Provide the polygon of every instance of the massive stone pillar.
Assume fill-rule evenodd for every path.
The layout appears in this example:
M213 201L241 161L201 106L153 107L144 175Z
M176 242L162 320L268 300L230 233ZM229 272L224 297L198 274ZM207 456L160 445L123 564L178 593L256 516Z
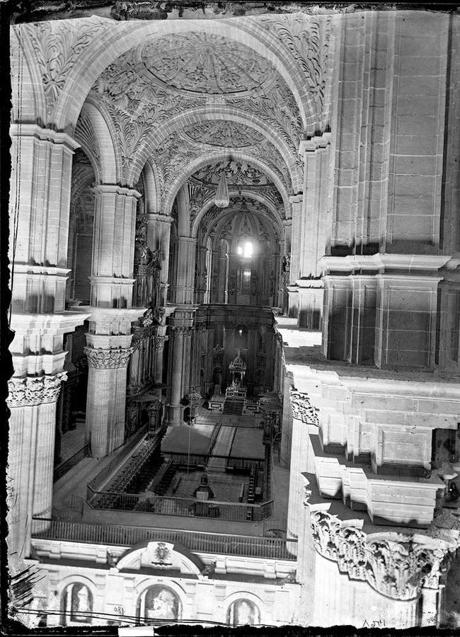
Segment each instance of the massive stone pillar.
M21 557L28 555L33 516L50 519L52 508L53 471L56 421L56 405L62 381L66 380L65 372L43 374L38 376L13 377L9 382L7 404L11 413L9 421L9 447L10 451L8 466L9 514L9 551ZM47 527L47 522L33 522L34 531L42 530Z
M195 269L196 247L196 238L184 236L179 236L177 254L176 287L175 285L176 295L175 302L178 304L184 304L193 303L194 290L195 286Z
M191 334L194 310L190 308L183 307L176 310L170 319L170 329L171 331L170 340L168 378L168 399L169 407L167 417L168 424L173 425L180 425L181 411L180 401L189 390L188 384L190 376Z
M322 326L323 334L322 344L324 355L330 359L337 360L347 360L349 351L350 325L350 309L352 289L350 277L339 275L328 275L323 278L325 287L324 301L323 322Z
M91 314L86 351L89 365L86 416L86 430L92 456L102 458L124 443L127 366L131 351L131 325L143 313L144 309L132 309L136 210L136 203L141 194L134 190L114 185L97 185L95 189L95 214L93 244L91 287L91 305L88 309Z
M127 367L132 350L130 346L132 335L111 336L105 335L87 334L88 346L84 349L88 359L88 383L86 415L87 433L91 456L99 458L104 457L123 444L125 431L125 411L126 401Z
M135 190L114 185L97 185L95 189L95 213L93 243L91 287L91 306L109 308L130 308L132 304L134 251L135 243L136 202L141 195Z
M438 298L438 285L442 277L438 276L433 272L431 276L424 273L419 275L395 274L391 273L378 275L375 344L375 364L379 367L415 367L433 369L435 365L436 335L438 320L437 310ZM441 256L440 262L445 261Z
M8 404L11 409L9 451L9 490L10 552L16 551L18 559L27 556L33 515L51 516L56 417L56 404L61 383L65 379L64 364L66 353L63 348L64 336L83 323L87 315L65 312L65 291L68 274L67 257L72 160L73 151L78 145L68 135L30 124L15 124L10 128L12 143L12 163L10 211L11 240L10 248L12 300L11 327L15 335L10 347L15 374L10 382Z

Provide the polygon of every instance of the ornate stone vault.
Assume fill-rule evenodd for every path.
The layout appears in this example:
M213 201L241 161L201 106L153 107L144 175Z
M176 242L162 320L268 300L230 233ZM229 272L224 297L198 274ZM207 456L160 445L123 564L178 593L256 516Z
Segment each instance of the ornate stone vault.
M172 34L158 38L153 38L137 50L141 64L139 71L147 80L153 80L163 86L187 93L208 95L247 94L259 90L267 91L274 80L275 70L271 64L243 45L218 34L191 31L185 34Z
M263 143L264 137L261 133L248 126L230 121L208 121L201 124L195 124L185 128L183 132L184 136L187 140L201 145L205 144L211 146L223 147L246 148Z
M279 241L277 227L271 211L261 202L244 197L233 197L231 201L229 207L223 210L214 205L210 208L201 220L199 233L204 237L211 235L225 239L230 240L234 237L244 234L257 237L262 241L271 243Z
M88 98L104 115L114 133L115 154L120 157L123 180L129 184L134 183L147 158L152 158L159 170L159 187L163 201L173 176L186 172L188 166L210 149L240 149L264 162L278 177L288 193L297 191L301 185L303 163L298 154L299 143L303 135L302 117L294 97L285 81L271 63L240 42L217 34L195 31L149 39L121 56L99 76Z

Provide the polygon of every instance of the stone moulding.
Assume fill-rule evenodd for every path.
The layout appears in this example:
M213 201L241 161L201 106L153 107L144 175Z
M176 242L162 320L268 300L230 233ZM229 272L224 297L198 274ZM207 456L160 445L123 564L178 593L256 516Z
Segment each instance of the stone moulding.
M126 366L130 356L134 349L133 347L125 348L112 348L110 349L100 348L84 347L84 353L86 354L90 367L98 369L107 369L122 368Z
M45 375L34 377L31 376L19 378L20 377L12 378L8 381L8 387L9 393L7 399L7 404L9 408L29 406L35 406L46 403L51 403L57 401L59 394L62 382L67 380L67 372L61 372L54 375Z
M310 493L307 487L306 492L307 500L305 504L310 508L311 527L315 550L325 558L336 562L340 573L346 574L352 580L364 581L381 594L392 599L406 601L416 599L420 594L422 588L438 589L443 575L449 570L450 563L458 546L458 540L444 540L434 539L429 536L418 535L417 540L411 535L405 535L393 532L372 534L368 535L355 526L348 526L336 516L330 514L324 510L318 510L307 501Z

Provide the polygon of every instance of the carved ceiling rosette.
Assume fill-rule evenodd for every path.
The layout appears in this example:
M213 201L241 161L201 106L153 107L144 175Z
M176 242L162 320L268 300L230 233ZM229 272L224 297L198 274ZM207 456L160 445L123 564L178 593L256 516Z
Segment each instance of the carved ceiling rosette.
M267 62L248 49L249 61L244 62L244 73L241 72L243 45L221 37L223 49L212 53L219 61L208 79L204 78L202 72L208 63L203 56L197 58L190 53L202 47L209 54L209 41L215 41L208 33L193 33L180 36L180 45L176 46L178 35L159 38L126 53L104 71L94 85L91 94L94 100L102 100L111 117L119 139L120 153L124 162L124 172L129 171L130 161L138 148L178 113L205 106L210 93L225 100L225 104L233 105L249 115L257 115L288 144L291 154L291 163L299 163L298 146L302 131L301 118L295 101L288 87ZM202 133L209 142L211 133L216 132L212 145L218 147L232 139L231 147L255 149L256 157L262 154L289 189L289 176L284 160L272 144L251 127L230 123L231 129L226 132L220 123L203 122L182 133L176 143L176 148L181 149L187 141L196 147ZM185 163L180 158L173 161L170 153L165 169L170 175ZM152 59L153 51L160 51L163 44L170 59L168 68L162 72L163 54ZM173 141L169 138L161 143L162 147L170 145ZM233 54L226 56L223 52L229 45ZM183 61L179 64L179 49L190 68ZM228 70L231 64L237 65L232 71ZM221 132L213 131L213 126Z
M152 38L139 49L139 71L143 76L165 87L186 93L210 95L245 94L264 88L269 89L276 71L271 63L241 43L218 34L196 31L190 31L186 33L178 33Z

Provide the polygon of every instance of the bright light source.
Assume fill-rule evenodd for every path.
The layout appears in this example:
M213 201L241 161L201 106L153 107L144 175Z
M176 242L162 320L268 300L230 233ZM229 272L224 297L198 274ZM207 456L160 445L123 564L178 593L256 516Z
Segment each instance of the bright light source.
M247 241L249 242L245 242L242 246L241 244L237 246L237 254L244 257L245 258L252 258L252 257L254 253L254 248L252 242Z
M244 246L243 252L243 256L246 258L251 258L253 255L253 246L252 242L246 242Z

